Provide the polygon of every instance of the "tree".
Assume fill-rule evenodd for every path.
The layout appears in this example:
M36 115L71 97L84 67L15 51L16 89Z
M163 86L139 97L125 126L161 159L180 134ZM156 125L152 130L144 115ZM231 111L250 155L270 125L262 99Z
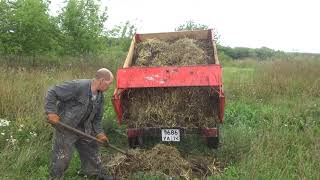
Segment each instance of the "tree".
M116 26L107 33L108 35L109 40L108 41L110 46L116 45L121 47L122 50L127 51L130 45L132 38L136 32L137 29L136 26L128 21L123 25L118 25Z
M176 29L175 27L175 31L180 31L197 30L204 30L208 29L208 26L203 24L195 23L194 21L190 20L188 21L184 22L186 23L179 25ZM214 29L213 32L214 30L214 36L213 38L217 44L221 44L219 43L220 37L220 36L218 32Z
M269 48L265 47L260 47L262 48L256 49L256 54L258 59L259 58L260 60L264 60L270 58L275 55L275 51Z
M37 54L45 53L50 50L53 39L52 31L54 28L53 24L48 13L48 9L49 1L45 0L2 0L0 3L1 16L0 17L0 41L3 46L2 51L7 54L23 54L35 56Z
M9 43L10 42L9 39L10 39L12 35L10 26L11 22L11 19L13 14L12 5L11 6L8 0L3 0L1 1L0 2L0 13L1 11L0 20L0 52L5 53L9 52L10 50L8 49L11 49Z
M103 47L103 39L102 37L104 29L104 24L107 19L106 8L102 11L100 11L98 1L92 0L69 0L67 4L64 8L59 16L59 24L61 28L63 35L63 43L64 49L66 54L77 55L82 55L95 54L100 51Z
M175 30L176 31L194 30L203 30L208 29L208 26L203 24L198 24L191 20L188 21L183 24L178 26Z

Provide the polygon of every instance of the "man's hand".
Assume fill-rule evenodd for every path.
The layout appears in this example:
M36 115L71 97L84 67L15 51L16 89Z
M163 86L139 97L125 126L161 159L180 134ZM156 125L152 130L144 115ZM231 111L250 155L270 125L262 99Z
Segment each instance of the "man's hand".
M59 122L60 121L60 117L56 114L49 114L48 113L47 118L50 124L55 124Z
M104 133L101 133L97 135L96 138L102 143L108 142L106 143L110 142L109 141L107 137Z

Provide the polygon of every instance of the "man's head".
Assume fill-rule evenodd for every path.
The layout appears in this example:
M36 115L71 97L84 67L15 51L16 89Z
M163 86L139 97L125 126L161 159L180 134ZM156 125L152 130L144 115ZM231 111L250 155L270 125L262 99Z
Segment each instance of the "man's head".
M113 75L111 71L105 68L100 68L96 73L96 75L94 85L96 89L97 90L102 92L106 91L111 84L113 80Z

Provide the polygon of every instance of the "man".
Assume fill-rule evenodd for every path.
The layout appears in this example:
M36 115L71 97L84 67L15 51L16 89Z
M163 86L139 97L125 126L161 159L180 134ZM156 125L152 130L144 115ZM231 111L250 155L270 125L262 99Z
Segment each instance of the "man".
M45 110L49 123L54 125L60 121L79 130L97 137L102 142L108 142L108 138L104 133L101 126L101 121L104 109L104 101L103 92L106 91L113 81L113 75L108 69L102 68L97 71L95 79L84 79L68 81L50 88L45 99ZM102 166L100 158L98 154L98 143L94 141L82 138L66 130L61 129L57 126L54 133L52 154L50 172L50 177L54 179L63 179L64 172L67 168L72 156L74 145L79 153L81 162L81 167L84 174L91 176L99 176L99 179L103 179L105 173Z

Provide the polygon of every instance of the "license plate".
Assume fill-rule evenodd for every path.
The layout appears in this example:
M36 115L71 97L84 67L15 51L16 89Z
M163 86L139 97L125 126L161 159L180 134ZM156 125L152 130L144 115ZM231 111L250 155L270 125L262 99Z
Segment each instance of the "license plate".
M162 141L180 141L180 130L178 129L161 129L162 137Z

